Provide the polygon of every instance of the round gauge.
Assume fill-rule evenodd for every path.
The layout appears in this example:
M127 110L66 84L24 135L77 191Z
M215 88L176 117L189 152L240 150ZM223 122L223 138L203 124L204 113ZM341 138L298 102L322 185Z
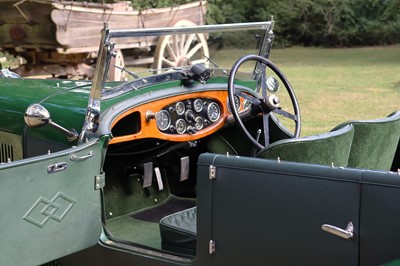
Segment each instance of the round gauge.
M171 123L171 117L167 110L161 110L161 111L156 113L155 116L156 122L157 120L157 125L159 129L159 130L164 131L168 129Z
M236 102L234 102L236 110L239 110L240 106L240 100L238 96L236 95L234 95L234 101ZM231 112L231 105L229 103L229 97L227 100L228 105L227 103L228 111Z
M175 124L176 130L178 134L184 134L186 130L186 121L183 119L178 119Z
M185 106L183 102L177 102L175 106L176 112L179 116L180 115L184 114L185 110Z
M218 104L214 102L211 102L208 106L207 111L207 115L210 121L213 122L217 121L220 117L221 111L220 113L220 108Z
M194 102L194 109L196 112L200 112L203 108L203 103L201 99L196 99Z
M279 82L275 77L271 76L269 76L266 81L267 88L271 93L275 93L279 91Z
M204 126L204 121L202 117L198 117L195 119L195 123L194 125L196 129L197 130L201 130Z
M251 102L247 100L245 100L243 104L243 108L246 109L250 108L251 104Z

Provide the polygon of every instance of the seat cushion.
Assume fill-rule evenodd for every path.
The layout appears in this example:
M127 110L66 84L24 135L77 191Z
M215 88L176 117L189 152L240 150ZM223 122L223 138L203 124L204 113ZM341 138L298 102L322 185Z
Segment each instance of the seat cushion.
M195 255L196 251L196 236L197 232L196 221L197 215L196 211L196 207L194 207L166 216L160 220L159 227L160 225L160 231L162 248L169 251L182 254L191 255Z

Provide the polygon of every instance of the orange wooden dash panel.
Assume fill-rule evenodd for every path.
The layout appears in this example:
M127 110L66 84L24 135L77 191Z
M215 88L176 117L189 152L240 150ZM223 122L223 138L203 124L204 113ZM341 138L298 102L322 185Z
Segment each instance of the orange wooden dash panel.
M123 118L135 112L140 112L140 119L141 129L138 133L122 136L114 137L110 142L110 144L125 142L138 139L149 138L155 138L174 141L181 141L181 142L199 139L209 135L215 132L222 127L225 123L226 118L229 114L226 104L228 95L227 91L207 91L175 96L147 103L131 109L122 114L113 121L111 128L112 128ZM221 115L219 120L206 128L200 130L193 134L167 134L160 131L157 126L155 118L148 121L146 119L146 112L149 111L153 112L154 114L158 112L167 105L177 102L195 98L207 98L218 102L221 108Z

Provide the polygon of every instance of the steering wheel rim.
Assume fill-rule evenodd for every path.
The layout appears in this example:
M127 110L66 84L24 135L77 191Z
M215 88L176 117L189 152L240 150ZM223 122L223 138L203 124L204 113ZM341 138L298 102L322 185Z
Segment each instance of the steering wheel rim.
M269 60L263 57L256 55L246 55L236 61L231 70L229 75L228 86L228 95L231 112L235 120L239 127L253 145L260 149L262 149L269 145L269 117L271 112L279 114L293 120L295 124L295 131L292 138L296 138L300 137L301 125L300 108L296 97L294 91L286 77L278 67ZM250 61L257 61L261 67L261 89L262 97L258 99L260 102L261 109L263 117L264 137L265 147L261 144L249 133L244 124L234 103L235 90L234 81L239 68L244 63ZM266 71L267 67L273 71L279 78L284 85L290 97L295 114L291 114L279 108L271 110L271 108L265 108L267 104L268 100L270 100L271 96L269 96L266 87ZM278 120L278 126L285 128Z

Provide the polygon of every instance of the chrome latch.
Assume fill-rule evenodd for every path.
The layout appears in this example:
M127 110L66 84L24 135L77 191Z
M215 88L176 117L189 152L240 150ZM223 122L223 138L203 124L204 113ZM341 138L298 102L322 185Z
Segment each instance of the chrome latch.
M48 165L47 172L50 174L62 171L66 169L67 169L68 166L67 163L63 162L61 163L56 163L49 166Z
M95 152L91 151L86 155L81 156L77 156L76 154L71 155L70 158L71 161L80 161L85 160L89 158L93 157L94 153Z
M344 229L331 225L327 224L323 224L321 228L325 231L345 239L349 239L353 238L354 234L354 227L352 223L353 222L349 222L346 228Z

